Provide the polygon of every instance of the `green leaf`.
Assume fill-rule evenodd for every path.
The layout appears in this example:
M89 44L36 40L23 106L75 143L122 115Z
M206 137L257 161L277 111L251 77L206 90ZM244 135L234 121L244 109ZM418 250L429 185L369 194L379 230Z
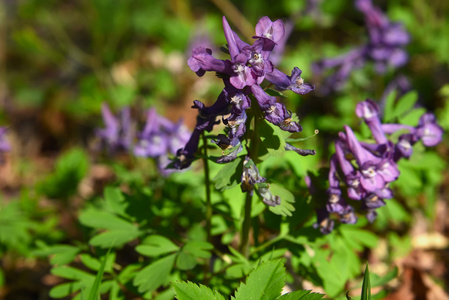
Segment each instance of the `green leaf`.
M230 189L239 184L243 170L243 157L239 157L222 167L215 177L212 179L215 183L215 188L220 191L224 191L225 190Z
M176 261L176 267L182 270L190 270L194 268L197 265L196 258L192 253L181 251L178 255Z
M67 264L73 261L78 253L80 252L80 249L77 247L69 245L54 245L56 246L46 247L33 251L33 255L40 256L47 256L54 255L50 259L50 263L54 265L62 265Z
M174 252L179 250L179 247L168 239L162 236L158 235L152 235L145 238L142 242L142 244L136 247L136 251L141 254L146 256L153 257L159 256L163 254Z
M123 216L126 215L125 211L128 205L124 200L125 200L125 198L122 193L120 189L116 187L109 186L105 188L104 193L104 198L106 202L116 214Z
M102 211L94 210L89 210L82 213L79 217L80 222L84 225L90 227L101 229L118 230L128 230L132 231L137 230L135 226L129 222L110 213Z
M81 283L79 282L71 282L67 283L64 283L56 286L52 288L49 292L50 297L55 298L64 298L77 291L81 288Z
M393 121L394 115L393 116L394 110L394 105L397 93L396 90L394 90L387 96L385 106L384 113L384 117L383 119L384 123L388 123L392 121Z
M418 99L418 95L416 91L410 91L410 92L401 97L397 102L397 103L394 109L393 118L398 118L411 109L412 109Z
M90 255L86 253L80 254L80 258L83 264L90 269L97 272L99 271L101 264L99 260L100 259L95 258ZM116 255L113 251L112 254L111 252L107 257L106 265L105 268L105 272L111 272L113 268L113 265L115 261Z
M84 253L80 255L81 262L87 267L92 270L97 271L100 269L100 265L101 265L98 259L94 258L90 255L86 253Z
M246 279L246 284L242 283L240 285L232 299L241 300L251 299L256 300L264 300L262 299L271 300L279 297L285 284L286 272L281 260L276 260L263 263L256 268Z
M270 184L270 189L273 195L279 196L281 199L281 204L277 206L273 207L269 206L269 210L275 214L285 216L292 216L292 212L296 211L295 210L294 206L291 204L295 203L294 195L291 192L284 188L280 185L273 183L274 184Z
M361 246L365 246L368 248L373 248L377 246L378 238L375 234L350 225L346 226L341 226L340 231L342 235L348 243L360 250L362 250Z
M426 109L424 108L418 108L411 110L411 111L402 117L399 118L399 123L404 125L415 126L417 125L421 116L425 113L426 113Z
M367 264L365 271L362 287L361 296L361 300L371 300L371 293L370 278L368 265Z
M120 247L138 237L142 233L133 226L134 230L116 230L105 232L95 236L89 240L89 245L96 246L104 248L116 247Z
M397 277L398 273L398 268L396 267L391 271L389 272L385 275L381 277L376 275L377 276L373 276L376 274L372 274L371 277L373 277L372 279L371 286L374 287L382 286L386 284L392 280Z
M89 280L94 278L94 276L93 275L81 270L68 266L62 266L60 267L52 268L51 271L52 274L60 277L68 279L81 281L82 280Z
M138 287L138 292L143 293L149 291L153 291L166 282L175 262L176 254L173 254L158 260L147 266L137 273L133 281L133 284Z
M90 291L88 299L91 300L95 300L99 299L100 295L100 285L103 278L104 269L108 259L109 254L111 250L111 248L110 247L100 266L99 270L96 275L95 280Z
M284 136L284 132L278 127L264 120L258 122L258 132L260 136L261 141L263 145L271 155L279 157L285 152L285 148L286 144Z
M49 175L37 185L37 190L41 193L46 195L51 198L66 199L70 196L76 194L78 185L81 180L87 173L89 165L89 160L87 155L84 150L76 148L61 155L57 160L54 173Z
M266 89L265 90L265 91L268 95L277 97L281 97L285 98L288 97L279 91L269 88L268 88Z
M311 293L311 290L299 290L301 291L296 291L286 294L283 295L276 299L283 300L318 300L322 299L325 295L324 294L316 293Z
M191 253L195 256L201 258L210 258L211 256L210 249L211 251L214 247L213 245L207 242L201 241L191 241L184 245L182 251Z
M203 285L198 285L194 283L188 281L186 282L178 282L172 283L172 285L176 295L176 299L181 300L197 300L201 299L216 300L223 300L225 299L221 294L216 291L214 291L207 287Z

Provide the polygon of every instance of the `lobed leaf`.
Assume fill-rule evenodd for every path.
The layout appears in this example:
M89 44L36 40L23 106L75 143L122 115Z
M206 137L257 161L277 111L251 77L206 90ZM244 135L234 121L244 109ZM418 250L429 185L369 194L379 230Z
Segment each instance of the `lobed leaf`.
M285 269L281 260L276 260L263 263L256 268L246 279L246 284L242 283L240 285L232 299L241 300L251 299L258 300L264 300L262 299L271 300L279 297L285 284L286 274Z
M138 287L138 292L143 293L149 291L153 291L166 282L170 273L172 269L177 255L176 254L172 254L168 256L158 260L147 266L137 273L133 281L133 284Z
M178 282L172 283L173 289L176 295L176 299L181 300L197 300L201 299L216 300L223 300L225 299L221 294L216 291L214 291L207 287L203 285L198 285L194 283L188 281L186 282Z
M79 217L80 222L84 225L93 228L114 230L116 229L121 230L134 230L137 228L129 222L110 213L102 211L94 210L89 210L82 213Z
M141 245L137 246L136 249L137 252L145 256L154 257L173 252L180 250L178 246L168 239L162 236L158 235L151 235L143 240Z
M243 157L239 157L234 160L230 162L223 166L213 179L215 183L215 188L220 191L223 191L232 188L240 183L241 175L243 171Z
M295 203L294 195L291 192L284 188L280 185L273 183L274 184L270 184L270 189L273 195L278 195L281 199L281 204L277 206L273 207L269 206L269 210L275 214L283 216L292 216L292 212L296 211L295 210L293 203Z
M296 291L286 294L283 295L276 299L281 300L318 300L322 299L325 295L324 294L316 293L311 293L311 290L299 290L301 291Z
M138 237L141 233L137 228L133 226L133 230L116 230L105 232L95 236L89 240L89 245L96 246L104 248L116 247L120 247Z

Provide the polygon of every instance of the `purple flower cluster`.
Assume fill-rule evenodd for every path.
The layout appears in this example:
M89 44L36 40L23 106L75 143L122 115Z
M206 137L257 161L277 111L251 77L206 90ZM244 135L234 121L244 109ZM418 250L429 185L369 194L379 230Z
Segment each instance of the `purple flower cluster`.
M325 209L317 210L318 220L317 224L323 233L329 233L333 227L333 220L329 218L332 213L338 215L340 222L354 224L357 220L353 208L345 199L361 201L361 207L367 214L368 221L373 222L377 216L376 209L385 205L385 199L391 199L393 194L388 185L397 179L400 173L396 163L402 158L409 158L412 153L412 146L420 140L426 147L434 146L441 142L443 130L436 122L434 115L428 112L422 115L416 127L397 124L382 124L379 118L379 111L376 103L369 99L357 104L356 111L357 116L364 119L370 130L375 141L373 144L362 142L358 140L349 126L344 126L345 132L340 132L339 137L335 144L335 154L331 157L328 177L329 185L327 192L328 198ZM404 133L399 136L398 142L394 143L386 138L386 134L391 134L403 129ZM342 192L346 190L346 196Z
M365 16L365 21L369 35L367 43L354 49L339 57L320 60L311 66L316 74L321 74L330 69L335 69L334 73L327 77L323 86L327 91L339 89L347 80L351 72L355 69L363 67L369 61L373 62L378 73L384 73L388 67L398 68L406 63L408 59L407 52L403 49L410 41L410 37L408 33L400 23L391 22L383 12L379 8L374 6L371 0L355 0L355 4L358 10L362 12Z
M134 155L140 157L150 157L156 159L159 170L163 175L168 175L171 171L165 168L170 164L169 155L174 155L178 149L184 145L188 140L190 136L190 131L183 125L182 120L175 123L157 114L155 109L153 108L148 111L146 124L142 132L137 134L137 142L133 145L135 138L135 131L132 122L129 108L125 108L120 112L120 120L114 116L107 105L103 103L102 110L103 119L106 126L105 128L96 130L97 135L101 140L103 145L108 151L113 153L119 151L133 151Z
M222 18L225 37L227 41L230 59L226 60L217 59L212 54L212 50L204 47L193 48L192 55L188 60L188 65L198 76L202 76L208 71L216 72L223 81L224 87L213 106L207 107L201 102L195 99L193 107L198 110L197 124L191 137L185 146L177 151L177 158L173 167L180 169L188 167L194 159L195 153L198 149L198 144L201 133L205 130L210 132L214 125L218 123L217 117L221 116L224 124L228 127L227 135L220 134L213 142L229 153L218 159L218 163L225 163L233 160L243 148L241 143L246 131L247 110L251 105L250 95L254 96L266 120L286 131L293 132L298 132L302 130L301 125L291 120L292 114L282 103L278 103L275 97L268 95L260 85L266 79L278 90L290 90L299 94L305 94L315 89L312 85L305 83L301 76L301 70L295 66L290 77L276 69L270 59L270 55L285 34L285 25L280 19L273 22L267 17L263 17L256 25L254 43L250 45L242 41L236 33L232 31L225 17ZM231 114L227 118L223 116Z

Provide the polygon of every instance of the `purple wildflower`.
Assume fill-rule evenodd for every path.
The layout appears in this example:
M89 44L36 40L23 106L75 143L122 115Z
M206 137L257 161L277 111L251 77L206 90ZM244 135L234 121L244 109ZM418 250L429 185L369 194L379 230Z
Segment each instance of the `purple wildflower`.
M190 133L188 129L183 125L181 119L179 122L175 123L157 114L155 109L153 108L148 111L146 124L142 132L138 136L139 140L134 149L135 156L150 157L157 159L159 169L163 175L167 175L171 172L165 169L169 165L168 155L176 154L177 150L181 147L185 145L189 138Z
M325 226L320 226L323 232L329 232L328 219L331 214L337 214L341 223L356 223L356 218L352 206L348 204L347 199L354 201L361 201L361 208L365 210L369 221L373 222L377 215L374 210L387 204L384 200L393 198L393 191L388 187L390 183L395 181L400 175L396 162L403 157L411 157L412 147L417 141L421 140L425 146L434 146L441 141L443 129L436 123L435 115L426 112L420 119L416 127L398 124L380 124L378 105L373 101L368 99L359 103L356 108L356 114L363 119L370 129L375 141L374 145L359 141L349 126L344 126L345 132L340 132L339 137L335 144L335 153L331 158L328 176L329 186L327 191L328 197L324 213L321 209L319 218ZM386 136L400 130L409 131L400 136L397 143L390 141ZM342 190L347 190L347 196L343 195Z
M339 90L349 77L350 73L354 70L362 67L368 62L373 62L377 73L385 73L388 67L397 68L405 64L408 60L408 56L404 48L410 41L410 36L400 23L391 22L381 10L373 5L371 0L356 0L355 5L365 16L365 22L369 36L368 43L357 47L345 54L336 58L324 59L313 64L312 68L316 74L323 74L325 70L336 69L336 71L328 77L323 85L324 93L334 90Z
M126 151L130 149L134 133L133 127L131 123L130 108L123 108L120 114L120 120L115 117L110 110L107 104L103 102L102 107L102 114L104 123L106 127L102 129L97 129L96 134L100 138L103 145L106 148L110 151L113 152L125 150Z

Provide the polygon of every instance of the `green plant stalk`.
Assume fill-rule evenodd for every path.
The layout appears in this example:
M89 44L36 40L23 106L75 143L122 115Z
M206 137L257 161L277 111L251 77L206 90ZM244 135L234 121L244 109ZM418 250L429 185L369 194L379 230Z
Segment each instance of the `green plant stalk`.
M206 226L207 240L210 244L212 242L211 227L211 221L213 213L211 201L210 177L210 171L207 156L208 158L207 149L207 140L205 135L203 131L202 135L203 145L203 154L204 152L203 160L205 176L205 180L206 206Z
M206 211L206 227L207 241L212 244L212 240L211 227L212 227L211 223L213 212L211 201L210 176L210 171L208 162L207 145L207 139L204 132L202 133L203 149L203 160L205 177ZM210 279L209 269L210 271L210 259L207 259L204 267L205 281L206 285Z
M246 194L244 208L244 217L241 229L241 240L239 249L242 254L247 258L248 258L250 254L249 248L249 235L251 227L251 221L252 199L252 195L247 192ZM253 160L255 164L258 162L258 145L260 139L258 135L258 115L254 113L254 129L252 133L250 145L249 150L249 155ZM252 101L253 105L258 105L256 101ZM251 110L258 111L257 108Z
M247 259L249 256L249 234L251 227L251 218L252 200L252 196L250 193L246 193L245 203L244 210L244 218L241 230L241 238L240 251Z

